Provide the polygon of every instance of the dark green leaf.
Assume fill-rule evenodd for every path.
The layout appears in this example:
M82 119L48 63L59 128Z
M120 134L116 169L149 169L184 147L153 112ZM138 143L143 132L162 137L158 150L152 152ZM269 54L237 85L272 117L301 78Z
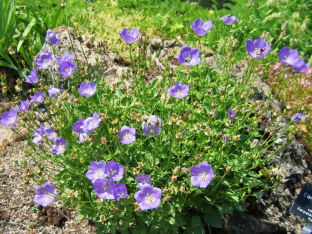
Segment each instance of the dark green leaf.
M194 228L198 227L201 223L201 220L199 216L193 216L191 220L191 224L193 228Z

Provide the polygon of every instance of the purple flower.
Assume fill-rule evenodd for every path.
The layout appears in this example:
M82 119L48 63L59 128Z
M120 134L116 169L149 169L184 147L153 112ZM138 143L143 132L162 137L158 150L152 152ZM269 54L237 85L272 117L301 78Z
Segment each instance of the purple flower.
M91 135L92 131L93 130L86 130L84 127L84 121L86 121L80 118L79 119L73 126L73 130L77 133L79 134L79 143L84 142L84 139L89 136Z
M197 65L201 61L199 49L195 48L192 49L186 45L184 45L181 49L179 55L178 53L177 58L181 64L183 64L187 66L193 66Z
M267 44L263 38L259 38L254 41L251 40L247 40L246 45L246 49L248 53L251 57L255 59L259 59L267 55L269 52L271 48L271 46Z
M95 129L99 126L99 124L101 121L101 119L97 113L98 112L94 112L92 117L85 118L87 119L85 120L84 120L83 124L82 129L87 130L91 130L91 131Z
M76 68L77 67L73 64L69 62L63 61L59 67L58 66L58 70L61 75L65 77L69 77L72 76Z
M35 203L44 207L45 207L54 201L56 194L56 190L54 186L50 183L48 182L41 186L36 187L36 194L34 200Z
M53 141L57 139L57 134L52 127L53 125L53 123L49 129L46 129L46 133L48 137L48 140L53 140Z
M49 29L48 30L46 35L46 39L45 37L47 43L51 44L55 44L56 45L60 44L61 40L57 38L56 37L56 33L53 31Z
M67 143L64 138L57 138L54 140L54 144L51 149L52 152L57 155L63 154L65 152Z
M160 188L152 187L151 185L147 184L143 186L142 186L140 191L139 191L136 193L135 193L134 197L139 204L139 206L142 211L147 210L158 208L160 206L161 198L161 194L162 192Z
M111 161L107 163L106 168L106 174L114 181L120 181L123 177L124 171L124 167L120 165L114 161Z
M24 100L26 101L21 101L19 106L15 106L14 108L18 113L18 111L27 112L30 106L30 103L28 99Z
M139 182L137 186L137 187L141 189L144 185L148 185L146 184L152 185L152 180L150 176L149 175L141 174L139 175L141 176L136 177L137 182Z
M115 197L113 193L113 189L115 185L113 181L105 179L97 179L93 184L94 190L97 196L100 198L108 200L112 200L116 198Z
M43 136L43 135L47 134L46 131L46 130L40 123L40 128L39 128L35 130L34 131L34 137L32 141L32 142L36 144L42 141L44 141Z
M190 23L190 24L192 28L195 32L197 35L201 36L205 35L208 31L212 29L213 25L212 27L212 21L208 21L204 22L200 19L197 19L193 22L195 23Z
M143 121L142 124L142 129L144 133L147 137L154 136L158 136L160 134L161 128L161 124L162 120L158 117L154 115L151 115L147 121Z
M38 91L32 96L29 97L35 102L38 103L42 103L44 100L46 94L45 93L41 93Z
M96 86L95 82L88 83L82 82L80 88L77 89L80 94L86 97L90 97L94 95L97 89Z
M39 55L39 59L35 60L35 62L39 69L47 69L51 63L52 61L52 56L50 52L47 53L43 52Z
M168 91L171 96L175 98L181 99L187 96L189 92L189 85L185 84L184 86L183 84L179 82L175 82L173 87L169 88Z
M17 112L14 108L10 110L10 111L2 113L1 120L0 118L0 123L5 126L10 126L14 125L17 121Z
M93 183L98 179L105 179L105 177L107 177L105 166L105 165L104 161L96 162L94 161L90 163L90 170L85 174L88 179Z
M190 172L191 170L191 184L194 186L202 188L207 188L207 187L212 180L214 176L214 172L211 166L206 161L201 163L197 166L191 167Z
M32 68L31 73L30 75L25 77L25 81L23 82L30 83L37 83L38 81L38 75L36 70L34 68L33 70Z
M230 107L228 110L228 114L229 118L234 119L236 118L236 113L234 109L233 111Z
M131 44L136 40L139 35L139 30L136 28L132 30L131 30L124 28L121 33L119 33L122 39L127 43Z
M291 50L287 47L285 46L280 50L278 54L279 56L280 62L284 64L285 65L293 65L296 61L297 63L298 57L298 50L295 49Z
M300 121L304 116L304 114L302 113L297 113L293 115L292 120L295 122Z
M293 65L292 66L292 67L295 72L302 72L306 71L309 67L309 64L307 64L303 61L305 60L301 58L298 58L296 62L295 61Z
M136 130L135 128L131 128L127 126L123 126L119 132L118 132L120 140L121 143L124 144L129 144L133 143L136 139Z
M128 197L128 194L127 189L125 185L126 184L116 184L113 188L113 193L116 200L119 201L120 199L124 199Z
M60 65L65 61L66 62L73 63L75 55L75 53L71 54L67 53L63 53L65 54L60 58L56 58L57 63Z
M57 99L58 92L59 93L63 93L64 91L63 89L53 88L49 88L48 90L49 98L52 98Z
M227 25L230 25L234 23L237 19L237 18L238 17L234 16L229 17L225 15L226 16L224 16L219 20L223 20Z

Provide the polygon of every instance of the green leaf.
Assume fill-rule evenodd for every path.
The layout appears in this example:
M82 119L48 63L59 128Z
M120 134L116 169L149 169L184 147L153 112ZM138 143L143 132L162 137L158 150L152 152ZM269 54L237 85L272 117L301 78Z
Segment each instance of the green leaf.
M232 215L233 213L233 208L231 204L227 203L222 203L222 205L220 206L218 206L219 211L222 218L224 217L224 214L228 214Z
M222 228L222 218L218 210L217 209L213 209L213 212L210 214L205 214L204 217L205 222L209 224L211 226L217 228Z
M57 11L54 15L53 21L52 22L50 26L51 29L53 29L57 27L61 12L62 12L62 6L59 6L58 10Z
M142 225L143 226L138 226L132 229L133 233L134 234L141 234L146 233L147 229L145 225L144 226Z
M191 220L192 227L194 228L198 227L201 223L201 220L199 216L193 216Z
M36 24L36 20L34 19L31 20L31 21L26 27L19 42L18 43L17 48L17 52L19 52L20 48L22 45L25 39L34 25Z
M81 213L81 212L77 215L76 220L77 222L81 221L85 216L82 214Z
M18 69L13 65L8 63L1 60L0 61L0 66L6 67L14 69Z

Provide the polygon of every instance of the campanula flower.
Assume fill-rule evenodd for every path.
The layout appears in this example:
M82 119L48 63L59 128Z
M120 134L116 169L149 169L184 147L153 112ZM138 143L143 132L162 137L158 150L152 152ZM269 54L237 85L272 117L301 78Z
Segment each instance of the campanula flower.
M42 93L38 91L32 96L29 97L35 102L38 103L42 103L44 100L46 94L44 93Z
M61 39L56 38L56 33L53 31L49 29L48 30L46 35L46 39L45 37L47 43L51 44L55 44L56 45L60 44L61 40Z
M219 20L223 20L227 25L230 25L234 23L237 19L237 18L238 17L234 16L229 17L225 15L226 16L224 16Z
M45 207L54 201L56 194L56 190L54 186L50 183L48 182L43 185L44 186L39 186L35 188L36 194L34 200L35 203L44 207Z
M160 188L154 187L148 184L147 184L143 186L142 186L140 191L136 192L134 196L135 200L139 203L139 206L142 211L147 210L149 210L157 208L160 206L162 190Z
M82 129L87 130L91 130L91 131L97 128L98 128L99 124L101 121L101 119L97 113L98 112L94 112L92 117L89 117L84 120L83 124Z
M80 143L84 142L84 139L89 136L91 135L92 131L93 130L88 130L84 128L84 121L86 121L80 118L79 119L73 126L73 130L77 133L79 134L79 141Z
M113 181L112 180L102 179L97 179L93 184L94 190L97 196L100 198L108 200L114 200L115 198L114 194L113 193L113 189L115 185Z
M59 67L58 66L58 70L61 75L65 77L69 77L72 76L76 68L77 67L73 64L69 62L63 61Z
M30 106L30 103L28 99L24 100L26 101L21 101L19 106L15 106L14 108L17 112L21 111L23 112L27 112Z
M246 45L246 49L248 53L251 57L255 59L259 59L267 55L269 52L271 48L271 46L267 44L263 38L259 38L254 41L251 40L247 40Z
M140 188L141 190L141 187L147 184L152 185L152 180L150 176L149 175L141 174L140 175L136 177L136 181L139 182L137 186L137 188Z
M107 177L105 164L104 161L96 162L94 161L90 163L90 170L85 174L88 179L93 183L98 179L105 179L105 177Z
M107 163L106 168L106 174L114 181L120 181L123 177L124 171L124 167L114 161L111 161Z
M14 125L17 121L17 112L14 108L10 110L10 111L2 113L0 121L1 124L5 126L10 126Z
M39 55L39 59L35 60L35 62L39 69L47 69L52 62L52 56L50 52L47 53L43 52Z
M190 24L192 28L195 32L197 35L201 36L205 35L208 31L212 29L213 25L212 27L212 21L208 21L204 22L200 19L196 19L193 23L190 23Z
M128 197L128 194L127 189L125 184L116 184L113 188L113 192L115 199L115 200L119 201L120 199L124 199Z
M136 130L135 128L131 128L127 126L123 126L119 132L118 131L120 142L123 144L129 144L133 143L136 139Z
M80 94L86 97L90 97L94 95L97 89L96 86L95 82L88 83L82 82L80 87L77 89Z
M290 50L289 48L285 46L280 50L278 54L279 56L280 62L284 64L285 65L292 65L297 62L298 58L298 50L294 49Z
M57 99L57 95L60 93L63 93L64 91L63 89L53 88L54 87L48 89L49 98L52 98Z
M119 33L121 37L126 43L131 44L138 38L139 34L139 30L136 28L132 30L131 30L124 28L121 33Z
M65 54L60 58L56 58L56 62L60 65L65 61L66 62L73 63L75 55L75 53L71 54L67 53L63 53Z
M299 57L295 63L294 61L294 65L293 63L292 67L295 72L302 72L306 71L309 67L309 64L306 64L304 60L305 59L300 58Z
M206 161L201 163L197 166L191 167L190 172L191 170L191 184L194 186L202 188L207 188L207 187L210 183L212 180L214 176L214 172L211 166Z
M37 83L38 81L38 75L36 70L35 69L31 69L31 73L30 75L25 77L25 81L23 82L30 83Z
M142 129L144 133L147 137L154 136L158 136L160 134L161 128L161 124L162 120L158 117L154 115L151 115L147 121L143 121L142 124Z
M292 120L295 122L300 121L304 116L304 114L302 113L297 113L292 116Z
M173 87L170 87L168 90L169 93L172 97L176 98L181 99L185 97L189 94L189 85L185 84L183 86L183 84L179 82L175 82Z
M236 113L234 109L233 111L230 107L228 110L228 114L229 118L234 119L236 118Z
M201 62L200 53L199 49L195 48L191 49L189 46L185 45L181 48L179 55L178 53L177 57L178 61L182 64L186 65L187 66L194 66Z
M35 129L33 135L34 133L34 137L32 141L32 142L36 144L42 141L44 141L43 136L43 135L47 134L46 130L43 125L40 124L40 127L37 129Z
M57 155L63 154L65 152L67 143L64 138L57 138L54 140L54 144L51 149L52 152Z

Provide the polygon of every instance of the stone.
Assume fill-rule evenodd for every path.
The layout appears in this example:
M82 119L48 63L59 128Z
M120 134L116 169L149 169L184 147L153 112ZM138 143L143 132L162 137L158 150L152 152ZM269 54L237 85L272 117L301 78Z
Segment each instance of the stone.
M174 40L164 40L164 45L163 46L164 48L173 47L175 45L176 41Z
M161 39L153 38L151 42L151 45L154 50L162 49L163 47L163 43Z

